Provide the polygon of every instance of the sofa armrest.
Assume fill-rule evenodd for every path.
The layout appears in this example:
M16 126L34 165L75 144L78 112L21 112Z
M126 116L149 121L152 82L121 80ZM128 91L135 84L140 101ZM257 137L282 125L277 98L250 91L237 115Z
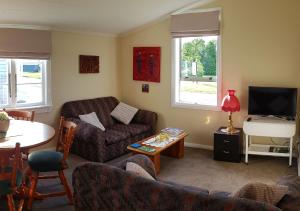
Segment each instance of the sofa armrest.
M251 200L235 198L216 197L194 190L183 189L174 185L170 185L160 182L147 179L113 166L99 163L85 163L76 167L73 173L74 202L77 211L82 211L89 210L93 211L100 210L141 210L146 211L154 210L158 211L169 210L234 210L252 211L254 210L267 211L275 211L280 210L273 206Z
M132 121L133 123L137 123L141 124L150 125L152 129L152 132L155 133L157 121L158 116L157 113L151 111L143 110L138 110L137 114L134 117Z
M119 162L113 165L117 167L118 167L124 170L126 169L126 163L128 162L132 162L137 164L147 171L153 178L156 178L156 173L154 165L152 161L147 156L140 154L136 154L138 155L135 155Z
M288 211L300 210L300 177L295 175L287 175L282 177L281 177L277 183L279 185L287 186L288 188L288 193L281 199L277 205L277 206L283 210Z

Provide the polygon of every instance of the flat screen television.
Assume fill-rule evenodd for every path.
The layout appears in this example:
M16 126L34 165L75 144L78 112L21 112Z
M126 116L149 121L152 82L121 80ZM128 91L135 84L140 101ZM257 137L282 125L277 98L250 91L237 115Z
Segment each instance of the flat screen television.
M261 115L266 116L271 115L275 116L284 117L295 118L296 114L297 106L297 88L291 88L271 87L267 87L249 86L248 110L248 114L253 115Z

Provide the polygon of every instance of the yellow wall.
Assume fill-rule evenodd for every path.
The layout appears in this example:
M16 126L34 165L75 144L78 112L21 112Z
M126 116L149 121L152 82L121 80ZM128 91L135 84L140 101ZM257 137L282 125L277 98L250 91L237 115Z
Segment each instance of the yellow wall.
M213 139L213 133L220 125L226 125L227 116L225 112L177 108L171 107L171 39L169 31L170 22L169 17L155 24L150 25L135 32L119 38L95 35L61 32L52 32L52 40L53 50L51 63L52 79L52 91L53 107L51 112L37 115L37 120L55 126L58 120L59 112L62 105L66 101L113 95L122 100L137 107L155 111L159 114L158 128L162 128L168 126L184 128L190 135L186 141L204 145L212 145ZM242 105L242 111L234 114L234 124L240 127L247 110L247 85L283 86L296 87L300 88L300 61L299 57L300 41L300 0L294 0L277 0L210 0L208 4L201 7L205 8L222 7L222 55L223 95L228 88L236 89ZM150 83L150 90L149 94L140 92L142 82L132 81L132 49L136 46L161 46L161 83ZM78 74L78 58L78 54L100 55L100 74ZM54 142L45 147L54 146Z
M118 82L117 55L117 39L113 37L109 37L103 36L61 32L52 32L52 53L51 64L52 86L52 93L53 107L51 112L45 113L37 114L36 120L42 122L55 126L58 121L60 109L63 103L72 100L85 99L106 96L113 96L120 97ZM100 58L100 74L79 74L79 54L88 55L98 55ZM50 147L54 146L54 142L48 145L42 147Z
M234 121L235 125L241 126L247 111L247 93L248 85L279 86L295 87L300 88L300 61L299 57L300 41L300 0L295 0L216 0L202 7L210 8L217 7L222 8L222 63L223 85L223 95L229 88L236 89L243 111L234 114ZM223 112L194 109L171 108L171 39L169 29L171 20L167 19L120 38L120 46L121 94L123 101L139 107L155 111L159 114L159 128L169 126L182 128L189 132L188 142L206 145L213 145L213 133L220 125L226 125L227 114ZM141 93L141 82L132 81L132 49L136 46L161 46L161 83L150 83L150 93Z

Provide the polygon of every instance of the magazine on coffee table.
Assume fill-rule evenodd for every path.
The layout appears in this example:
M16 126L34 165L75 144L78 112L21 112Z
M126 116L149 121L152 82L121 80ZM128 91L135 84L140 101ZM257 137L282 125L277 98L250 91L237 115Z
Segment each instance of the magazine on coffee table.
M165 128L161 130L160 133L155 136L144 141L143 144L155 147L164 147L173 142L177 140L180 135L184 133L185 132L181 129L177 128Z

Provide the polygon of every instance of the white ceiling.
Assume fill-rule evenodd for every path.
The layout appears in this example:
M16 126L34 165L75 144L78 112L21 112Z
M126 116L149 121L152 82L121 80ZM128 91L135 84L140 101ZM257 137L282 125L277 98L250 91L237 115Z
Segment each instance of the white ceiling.
M158 19L185 6L201 1L202 0L0 0L0 24L35 25L49 27L53 29L94 32L109 34L121 34Z

